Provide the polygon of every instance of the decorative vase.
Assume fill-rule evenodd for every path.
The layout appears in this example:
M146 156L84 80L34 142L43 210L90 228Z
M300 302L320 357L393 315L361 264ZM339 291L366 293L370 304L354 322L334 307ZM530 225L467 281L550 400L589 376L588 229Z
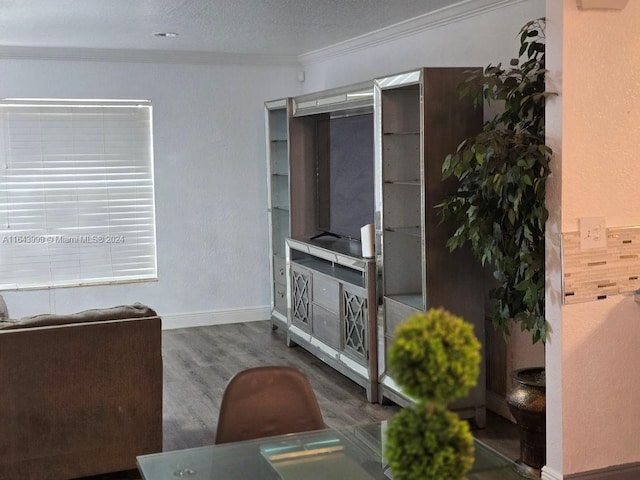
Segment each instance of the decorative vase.
M546 405L545 368L525 368L512 372L512 386L507 395L507 403L510 411L517 423L520 433L520 457L516 463L521 471L526 474L539 476L546 460Z

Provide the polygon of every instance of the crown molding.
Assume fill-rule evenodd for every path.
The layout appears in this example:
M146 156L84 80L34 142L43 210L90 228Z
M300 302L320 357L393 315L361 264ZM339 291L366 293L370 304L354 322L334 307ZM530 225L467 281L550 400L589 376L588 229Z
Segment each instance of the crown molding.
M298 66L297 56L291 55L239 54L218 52L163 50L116 49L45 47L0 46L0 59L29 59L33 60L78 61L112 62L129 63L189 64L198 65L261 65Z
M0 46L0 59L29 59L33 60L82 61L133 63L151 63L209 65L299 66L354 52L383 43L449 24L522 2L540 0L462 0L452 5L333 45L297 56L293 55L250 54L200 51L83 48L53 47Z
M300 55L298 59L301 65L305 65L354 52L431 29L457 22L472 17L484 14L490 11L506 7L529 0L463 0L452 5L354 38L337 44Z

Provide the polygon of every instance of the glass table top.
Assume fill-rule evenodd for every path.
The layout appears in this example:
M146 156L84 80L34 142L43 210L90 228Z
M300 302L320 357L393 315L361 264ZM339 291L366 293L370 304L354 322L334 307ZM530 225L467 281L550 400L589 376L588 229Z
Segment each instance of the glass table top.
M382 456L384 445L386 422L280 436L247 441L138 456L138 468L144 480L172 480L179 478L194 480L242 479L281 480L303 479L308 480L344 479L349 480L388 480L394 478ZM475 464L467 475L467 480L524 480L516 471L515 463L476 439L475 444Z

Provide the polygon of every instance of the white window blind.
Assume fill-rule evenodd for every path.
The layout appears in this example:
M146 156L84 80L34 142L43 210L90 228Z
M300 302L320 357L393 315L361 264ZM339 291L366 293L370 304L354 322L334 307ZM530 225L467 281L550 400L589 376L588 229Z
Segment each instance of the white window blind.
M82 285L157 279L153 170L152 109L148 101L91 101L5 100L0 103L0 290Z

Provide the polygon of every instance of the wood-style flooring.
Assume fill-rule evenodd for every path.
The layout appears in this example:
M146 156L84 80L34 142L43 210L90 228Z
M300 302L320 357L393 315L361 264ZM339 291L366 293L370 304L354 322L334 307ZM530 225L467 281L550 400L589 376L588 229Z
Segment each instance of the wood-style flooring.
M235 373L250 367L264 365L288 365L298 368L309 378L317 397L326 423L330 428L390 419L399 407L392 405L371 404L367 401L364 389L299 347L287 348L282 332L272 329L269 321L179 329L163 331L164 397L163 425L164 429L163 451L175 450L213 444L221 398L226 383ZM489 411L487 428L473 432L486 443L514 460L518 455L518 438L514 425ZM91 478L93 480L114 480L139 478L134 471Z
M226 383L236 373L247 368L263 365L288 365L299 369L309 378L318 399L326 425L330 427L379 421L391 418L399 407L369 404L362 388L299 347L288 348L280 332L271 330L270 322L252 322L247 323L164 331L163 336L164 368L164 451L213 444L221 398Z

